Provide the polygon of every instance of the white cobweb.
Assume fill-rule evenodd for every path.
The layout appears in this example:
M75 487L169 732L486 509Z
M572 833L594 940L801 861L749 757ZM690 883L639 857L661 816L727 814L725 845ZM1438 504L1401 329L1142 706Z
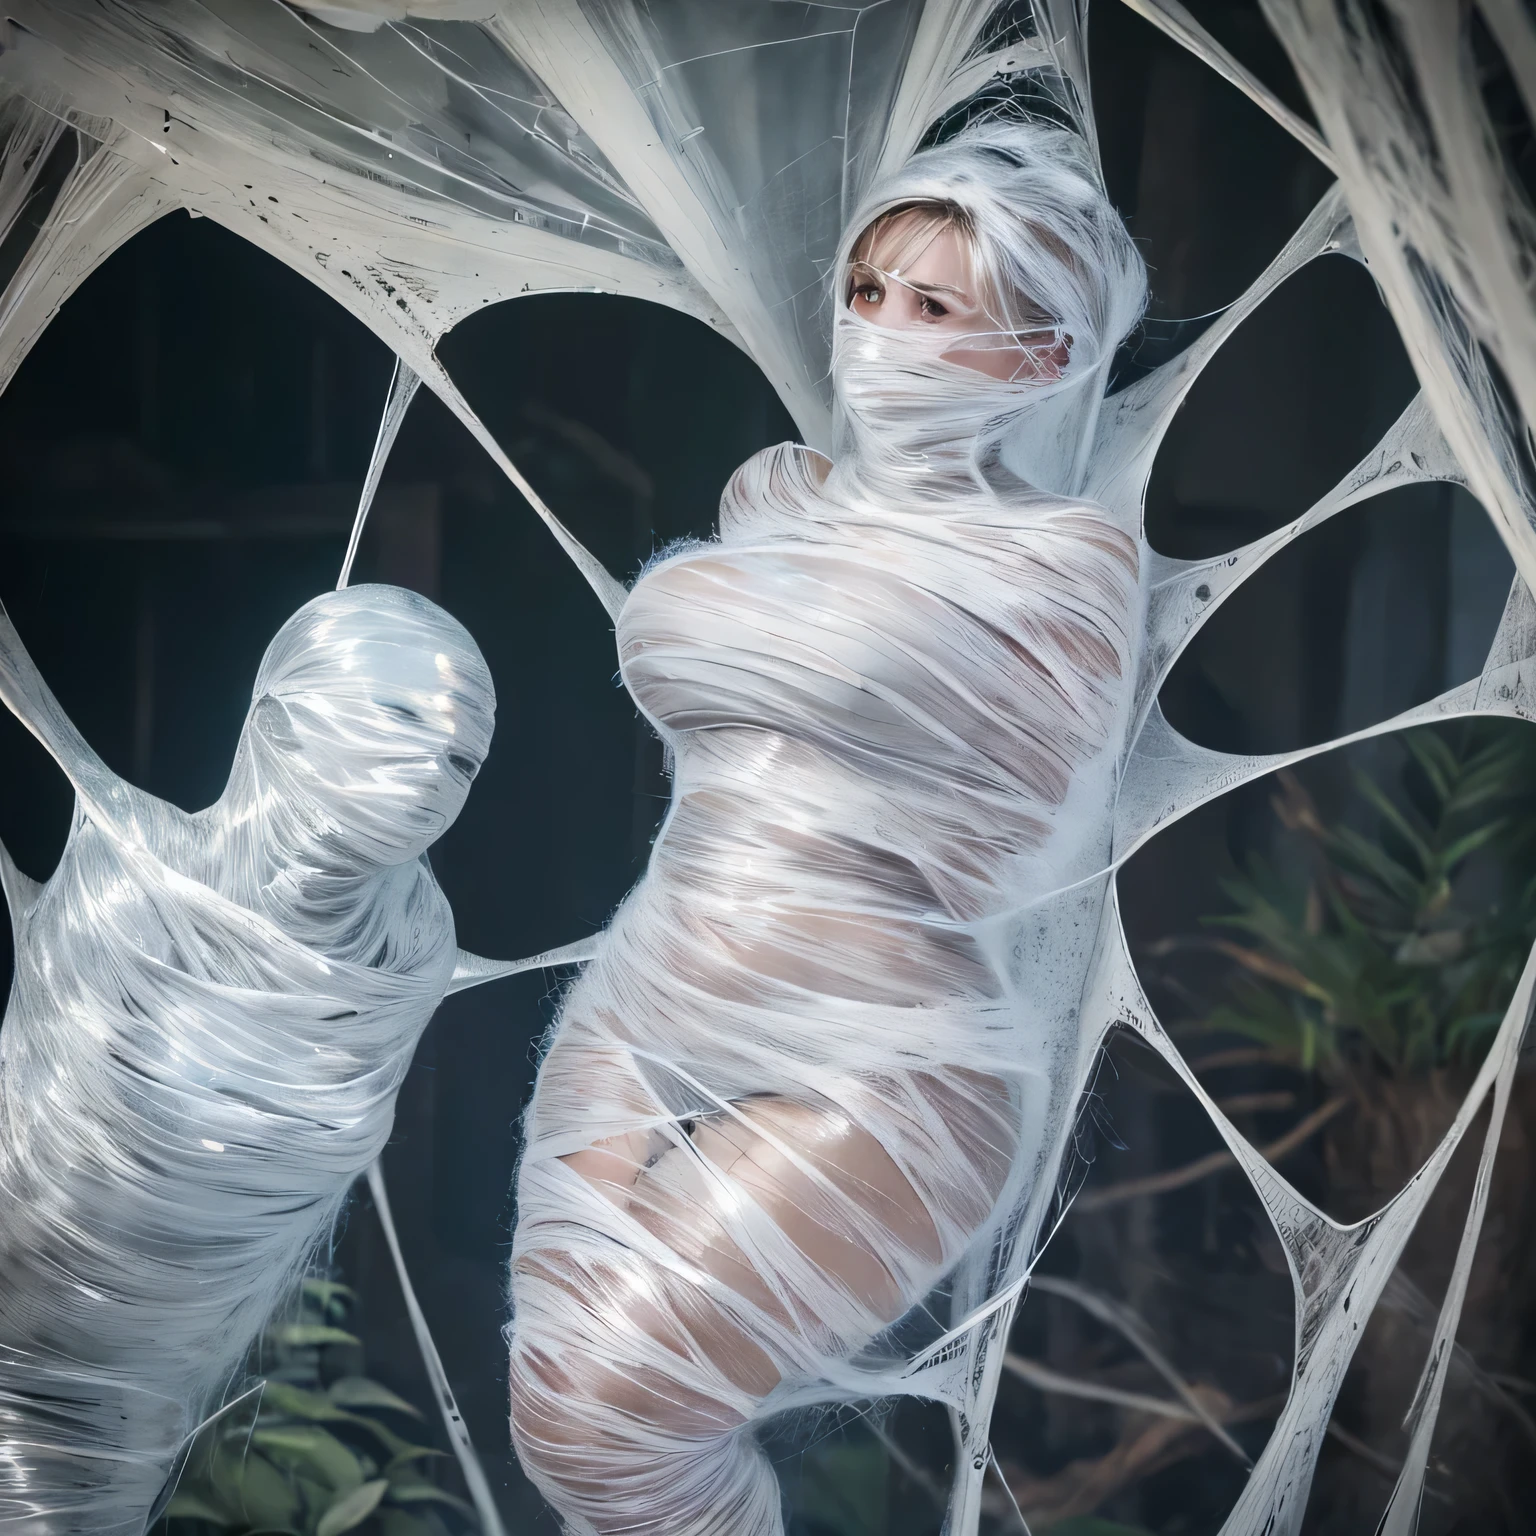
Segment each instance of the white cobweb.
M400 361L371 485L418 379L440 396L527 497L613 616L625 593L543 505L473 413L434 355L438 340L465 316L509 296L565 290L617 293L660 301L716 327L756 359L813 445L828 438L826 271L848 213L877 174L905 160L941 116L1000 77L1094 140L1083 0L862 0L840 5L747 0L305 0L11 0L0 48L0 387L74 288L126 238L178 207L213 219L304 274L387 342ZM973 1536L989 1457L988 1424L1010 1320L1039 1248L1071 1127L1105 1034L1118 1023L1138 1030L1191 1086L1258 1192L1286 1252L1296 1293L1292 1392L1223 1536L1286 1536L1299 1530L1318 1446L1361 1328L1457 1144L1491 1095L1492 1109L1466 1229L1413 1407L1411 1447L1380 1527L1386 1536L1415 1530L1429 1446L1536 975L1530 963L1466 1102L1436 1154L1398 1196L1367 1221L1344 1228L1298 1195L1223 1116L1190 1073L1142 996L1119 923L1113 871L1155 832L1217 794L1340 742L1274 757L1230 757L1187 742L1160 715L1157 690L1202 623L1269 557L1321 521L1404 483L1453 481L1477 496L1514 559L1518 577L1480 678L1348 740L1457 715L1531 717L1536 707L1536 529L1529 425L1536 420L1535 222L1524 191L1503 161L1481 92L1471 28L1495 48L1536 116L1536 23L1520 0L1455 5L1406 0L1260 0L1306 91L1318 127L1299 121L1172 0L1125 0L1257 102L1331 169L1338 181L1258 282L1186 352L1107 402L1087 492L1137 532L1152 461L1172 415L1216 350L1279 283L1325 252L1366 262L1406 342L1422 391L1374 451L1302 518L1246 548L1207 562L1172 560L1143 547L1146 622L1136 730L1123 768L1111 867L1017 916L1016 930L1082 985L1038 999L1061 1046L1040 1166L1004 1240L955 1279L953 1330L910 1365L904 1389L949 1405L959 1441L947 1530ZM465 960L457 986L513 969ZM582 958L579 946L525 964Z

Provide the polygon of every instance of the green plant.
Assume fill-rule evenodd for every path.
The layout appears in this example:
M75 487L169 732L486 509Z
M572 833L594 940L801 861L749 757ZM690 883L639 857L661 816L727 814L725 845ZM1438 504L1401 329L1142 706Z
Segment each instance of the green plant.
M291 1536L456 1536L481 1529L471 1508L432 1480L432 1465L443 1453L419 1440L420 1410L363 1373L361 1343L346 1327L356 1297L348 1287L327 1279L306 1279L295 1316L269 1325L255 1353L253 1367L261 1379L250 1395L255 1414L234 1410L209 1425L197 1438L159 1531L165 1536L202 1536L208 1532L287 1533Z
M1258 859L1224 888L1235 910L1207 922L1236 936L1203 941L1235 963L1226 998L1194 1027L1249 1037L1281 1059L1337 1080L1360 1070L1395 1075L1422 1072L1463 1060L1483 1045L1500 1020L1536 931L1536 851L1529 831L1534 755L1529 726L1478 722L1451 731L1421 730L1399 738L1407 756L1394 794L1363 772L1354 782L1377 819L1373 833L1324 819L1296 777L1283 773L1274 808L1304 857L1283 868Z

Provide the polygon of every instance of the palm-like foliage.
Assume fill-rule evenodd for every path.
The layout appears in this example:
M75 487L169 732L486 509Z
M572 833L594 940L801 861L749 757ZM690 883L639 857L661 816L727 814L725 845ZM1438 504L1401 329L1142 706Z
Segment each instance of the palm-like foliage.
M1300 781L1285 773L1273 805L1305 856L1286 868L1255 859L1244 877L1224 885L1235 910L1208 922L1230 935L1210 942L1237 965L1226 998L1198 1027L1254 1038L1281 1059L1345 1079L1357 1068L1400 1074L1429 1070L1476 1054L1501 1018L1536 930L1536 849L1527 830L1536 756L1527 728L1501 723L1422 730L1399 738L1407 756L1395 794L1366 774L1356 775L1357 790L1376 818L1373 832L1323 820Z

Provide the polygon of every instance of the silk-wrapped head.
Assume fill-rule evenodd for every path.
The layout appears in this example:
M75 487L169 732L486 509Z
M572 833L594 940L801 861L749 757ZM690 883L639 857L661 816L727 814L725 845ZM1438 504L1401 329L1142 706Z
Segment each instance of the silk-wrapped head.
M470 634L444 610L418 594L391 586L361 585L321 595L300 609L274 637L259 668L236 770L259 821L268 856L341 872L397 865L419 856L453 823L490 748L496 697L486 664Z
M872 189L851 220L835 266L834 382L840 461L851 456L855 477L876 493L954 496L997 481L999 465L1035 492L1076 495L1115 351L1139 321L1147 298L1145 264L1102 186L1085 143L1069 130L1038 123L990 122L973 126L942 145L923 151ZM962 341L953 328L891 327L862 319L851 299L862 268L900 284L903 269L942 228L958 234L969 266L970 334ZM999 371L978 366L983 352L1016 354L1021 365Z

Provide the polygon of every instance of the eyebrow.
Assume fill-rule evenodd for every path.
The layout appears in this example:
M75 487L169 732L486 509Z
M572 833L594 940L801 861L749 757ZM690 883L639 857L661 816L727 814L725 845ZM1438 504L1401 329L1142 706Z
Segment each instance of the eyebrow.
M954 286L911 279L897 272L890 272L875 265L866 259L859 259L850 263L851 275L856 278L862 274L893 281L922 293L944 294L967 300L971 297L966 289Z

